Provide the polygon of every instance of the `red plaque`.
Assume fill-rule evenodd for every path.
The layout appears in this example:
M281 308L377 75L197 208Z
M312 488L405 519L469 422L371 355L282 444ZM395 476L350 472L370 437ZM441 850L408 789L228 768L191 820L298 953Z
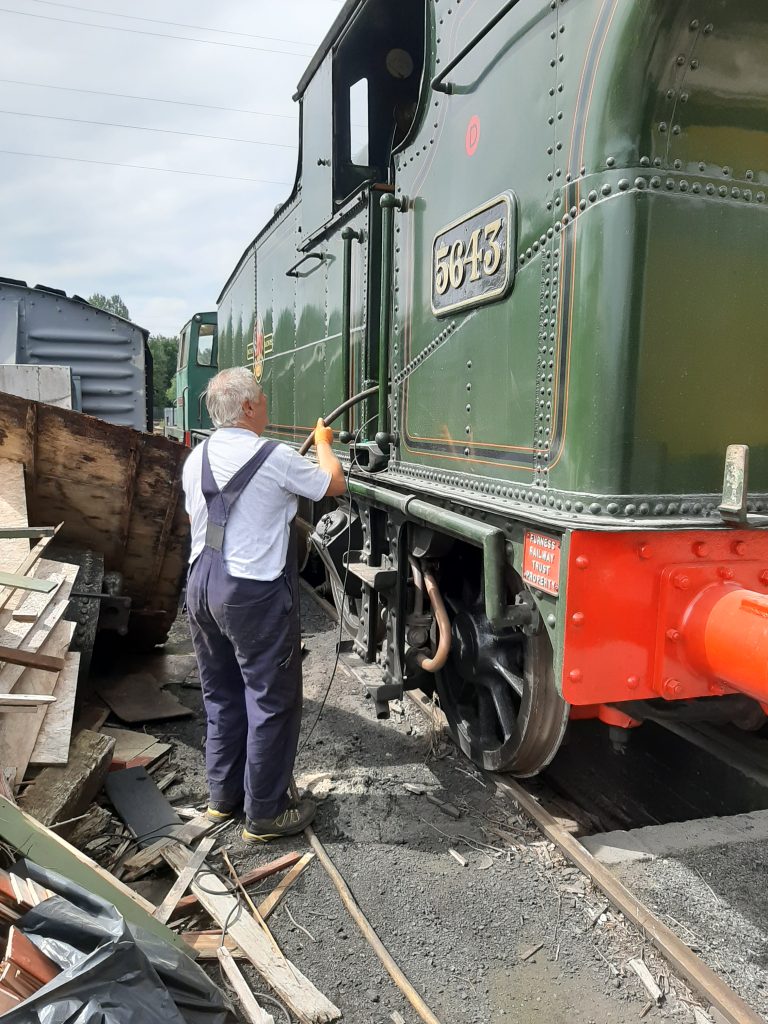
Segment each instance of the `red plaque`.
M526 532L523 571L523 577L526 583L542 591L557 596L559 592L561 545L560 539L542 533Z

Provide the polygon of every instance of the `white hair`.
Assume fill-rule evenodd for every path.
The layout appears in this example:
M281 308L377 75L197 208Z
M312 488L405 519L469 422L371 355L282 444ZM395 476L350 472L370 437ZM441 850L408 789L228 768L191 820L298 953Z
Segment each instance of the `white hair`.
M211 379L205 393L206 405L213 424L218 428L236 426L243 414L243 406L246 401L256 402L261 395L262 390L250 370L244 367L237 367L221 371Z

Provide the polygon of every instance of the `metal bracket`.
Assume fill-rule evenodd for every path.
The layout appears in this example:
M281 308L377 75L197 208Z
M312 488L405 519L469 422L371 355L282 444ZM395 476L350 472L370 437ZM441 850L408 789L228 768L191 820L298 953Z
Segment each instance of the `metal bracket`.
M722 501L718 509L721 517L726 524L736 526L745 526L747 521L748 481L749 459L749 446L742 444L732 444L727 447L725 460Z

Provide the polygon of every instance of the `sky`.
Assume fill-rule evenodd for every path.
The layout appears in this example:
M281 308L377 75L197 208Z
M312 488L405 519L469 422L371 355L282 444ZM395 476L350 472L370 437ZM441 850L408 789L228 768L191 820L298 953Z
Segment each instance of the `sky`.
M174 336L195 311L215 309L217 296L247 244L290 192L295 175L298 146L298 106L291 101L301 74L343 4L339 0L106 0L4 0L0 18L0 275L64 289L68 294L121 294L134 321L154 333Z

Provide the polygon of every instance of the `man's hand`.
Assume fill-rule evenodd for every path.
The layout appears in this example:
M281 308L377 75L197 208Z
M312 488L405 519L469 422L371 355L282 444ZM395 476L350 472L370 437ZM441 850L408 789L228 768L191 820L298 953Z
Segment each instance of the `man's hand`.
M326 426L322 417L317 420L313 438L316 449L318 465L324 470L330 474L331 478L326 494L327 498L342 495L346 490L346 481L342 467L331 447L334 434L332 428Z
M320 417L317 422L314 432L314 444L317 446L322 443L330 445L333 443L334 433L332 428L326 426L322 417Z

